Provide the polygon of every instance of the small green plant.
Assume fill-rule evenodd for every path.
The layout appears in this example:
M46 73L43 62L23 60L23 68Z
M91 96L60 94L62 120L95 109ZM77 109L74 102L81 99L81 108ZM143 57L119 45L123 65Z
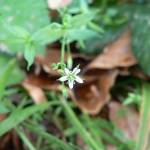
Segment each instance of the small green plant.
M132 25L134 28L132 43L132 47L136 47L134 51L138 59L141 58L145 60L139 63L144 68L145 72L149 73L149 55L149 38L145 38L145 33L149 31L149 5L142 7L137 6L135 10L128 6L122 7L119 5L120 1L110 0L95 1L85 0L50 0L46 1L42 0L28 0L24 1L14 0L1 0L0 3L0 54L0 114L5 118L0 123L0 136L4 136L11 131L15 131L22 141L25 149L34 150L50 150L80 150L84 147L89 150L107 150L108 143L114 146L119 150L145 150L149 148L148 142L149 136L149 103L148 99L149 95L149 84L144 84L142 95L139 90L129 93L123 103L127 105L131 104L140 107L142 102L140 127L137 141L130 140L126 139L123 132L119 129L109 120L93 117L85 113L81 113L69 99L69 91L73 90L75 84L81 84L85 82L79 74L82 70L80 68L80 64L75 64L72 57L72 45L82 52L95 54L101 50L107 43L114 40L124 29L125 24L132 18L133 20ZM58 72L60 77L56 80L61 82L60 93L45 91L48 96L48 102L39 105L35 105L20 86L20 84L16 84L21 82L25 75L21 70L19 66L19 60L15 57L21 53L28 64L26 66L28 72L33 64L37 54L44 55L46 46L57 43L60 47L60 51L61 55L58 63L53 63L51 67ZM49 124L43 123L43 117L48 118L48 122L54 122L55 127L62 135L57 136L57 130L54 136L52 131L48 131ZM142 22L145 22L146 30L138 30L143 26ZM37 138L34 141L30 136L31 132ZM81 139L78 145L78 134ZM8 85L14 84L15 89ZM141 43L137 38L141 37ZM19 96L19 102L16 97ZM126 12L124 16L122 12ZM139 14L143 14L141 18ZM91 90L94 90L93 86Z

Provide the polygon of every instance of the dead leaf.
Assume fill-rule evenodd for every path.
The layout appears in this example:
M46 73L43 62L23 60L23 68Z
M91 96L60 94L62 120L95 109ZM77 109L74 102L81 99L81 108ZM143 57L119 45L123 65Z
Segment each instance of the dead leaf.
M136 138L137 133L139 125L139 115L133 108L124 106L117 102L110 102L108 106L109 106L109 115L110 119L117 127L121 129L126 137L126 138L131 139L132 139L132 140Z
M111 69L121 67L129 67L135 65L137 62L135 58L132 53L131 48L131 34L130 30L127 30L115 41L107 45L104 49L103 53L98 55L86 68L86 70L95 69Z
M55 49L51 50L47 50L45 56L40 55L36 56L35 65L36 63L36 69L39 71L36 71L38 75L40 73L42 68L43 68L43 70L47 73L51 74L52 75L58 75L58 72L52 69L52 64L54 63L58 63L60 61L61 55L60 51L58 50L54 50Z
M44 93L42 89L29 83L25 82L22 84L24 88L28 91L29 94L32 98L36 104L38 104L46 101L47 98L46 98Z
M89 113L94 115L98 113L103 107L106 103L107 104L110 99L110 93L109 93L111 88L115 81L116 77L118 74L118 70L108 70L108 71L101 73L100 71L99 75L97 72L97 76L99 76L100 77L94 80L78 86L74 89L75 97L75 99L74 100L81 110L82 110Z
M41 74L42 75L37 75L32 74L28 75L26 79L22 82L22 86L27 90L29 94L32 98L36 104L41 103L46 101L47 99L44 93L43 89L53 90L54 89L58 88L58 83L55 82L57 81L53 81L52 78L47 75Z
M58 79L58 77L50 76L47 74L42 74L38 75L32 74L28 74L26 78L22 83L23 84L21 84L24 89L27 90L27 91L32 98L33 100L36 104L41 103L47 100L47 99L44 93L44 90L46 90L58 92L60 93L62 90L60 83L57 79ZM66 88L68 91L69 96L74 99L74 95L72 91Z

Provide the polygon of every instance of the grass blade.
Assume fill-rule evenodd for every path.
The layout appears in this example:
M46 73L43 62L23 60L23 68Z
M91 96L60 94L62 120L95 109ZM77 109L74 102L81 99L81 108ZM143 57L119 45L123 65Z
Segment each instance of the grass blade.
M87 145L89 145L92 150L104 150L104 148L98 144L97 143L90 134L82 125L76 116L73 111L67 103L67 101L63 98L62 97L61 101L64 107L66 114L66 115L69 119L71 123L74 127L76 130L80 135L83 139Z
M147 147L149 138L150 130L150 84L146 84L148 83L144 84L143 88L143 92L142 97L143 98L141 108L141 117L140 122L139 133L136 145L136 150L145 150L149 149Z
M30 124L26 124L26 126L29 130L33 132L39 136L45 138L49 143L54 144L55 144L60 148L64 150L78 150L80 149L76 148L73 146L69 144L65 143L61 140L54 136L48 133L47 133L42 129L44 128L39 128L37 125L36 127Z
M14 59L12 60L8 63L8 64L5 69L0 76L0 98L3 96L6 84L7 84L8 78L12 77L11 76L11 73L13 70L15 66L16 62L16 60Z
M24 143L29 149L30 150L36 150L36 149L33 145L29 139L28 139L23 131L24 130L22 130L18 128L14 129L18 132L17 133L21 138Z
M29 117L33 114L37 112L46 110L49 106L49 103L45 103L43 104L36 105L32 106L27 107L29 108L21 109L17 109L11 113L11 115L6 119L2 122L0 124L0 136L1 136L10 130L14 128L19 124Z

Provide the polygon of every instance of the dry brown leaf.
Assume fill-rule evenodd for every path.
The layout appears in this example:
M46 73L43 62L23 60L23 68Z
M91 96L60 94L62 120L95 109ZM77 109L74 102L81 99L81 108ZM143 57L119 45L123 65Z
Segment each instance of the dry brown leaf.
M95 69L111 69L121 67L129 67L135 65L137 62L131 51L131 34L130 30L127 30L115 41L109 44L104 48L104 52L96 57L86 68L86 70Z
M58 75L58 72L54 70L53 70L51 65L54 63L58 63L60 61L61 55L59 50L47 50L45 56L40 55L36 56L35 65L36 63L36 69L39 71L36 71L38 75L40 73L41 69L42 67L43 69L46 73L49 73L53 75Z
M44 93L42 89L29 83L25 82L22 83L24 84L22 84L24 88L28 91L29 94L32 98L36 104L38 104L46 101L47 98L46 98Z
M55 82L57 81L53 81L52 78L47 75L43 74L42 75L38 75L30 74L32 75L28 75L26 79L22 82L22 86L27 90L29 94L32 98L36 104L41 103L45 101L46 101L47 97L46 99L43 89L54 90L58 89L58 83Z
M137 112L132 108L124 106L117 102L110 102L108 106L109 106L109 115L110 119L117 127L121 129L126 137L126 138L131 139L135 139L136 137L139 125L139 116Z
M57 81L58 77L49 76L48 74L42 74L38 75L32 74L28 74L26 78L22 83L23 88L25 88L36 104L41 103L47 100L46 96L45 95L43 90L48 90L57 92L61 92L62 90L61 85L60 87L60 82ZM69 96L72 98L74 98L74 95L72 91L68 89L67 88Z
M94 115L97 114L110 99L110 93L109 93L111 88L114 84L116 77L118 74L119 73L118 70L108 70L108 71L97 73L97 76L99 76L99 78L76 87L74 90L75 96L74 100L81 110L82 110L89 113Z

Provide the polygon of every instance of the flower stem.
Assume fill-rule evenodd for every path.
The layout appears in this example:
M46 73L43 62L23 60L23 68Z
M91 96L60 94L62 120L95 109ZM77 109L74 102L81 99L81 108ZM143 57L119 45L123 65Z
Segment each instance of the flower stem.
M65 39L63 38L61 46L61 63L64 64L65 51Z
M69 69L71 69L73 64L72 55L71 56L70 46L71 45L67 44L67 55L68 53L67 58L68 56L67 61L67 65Z

